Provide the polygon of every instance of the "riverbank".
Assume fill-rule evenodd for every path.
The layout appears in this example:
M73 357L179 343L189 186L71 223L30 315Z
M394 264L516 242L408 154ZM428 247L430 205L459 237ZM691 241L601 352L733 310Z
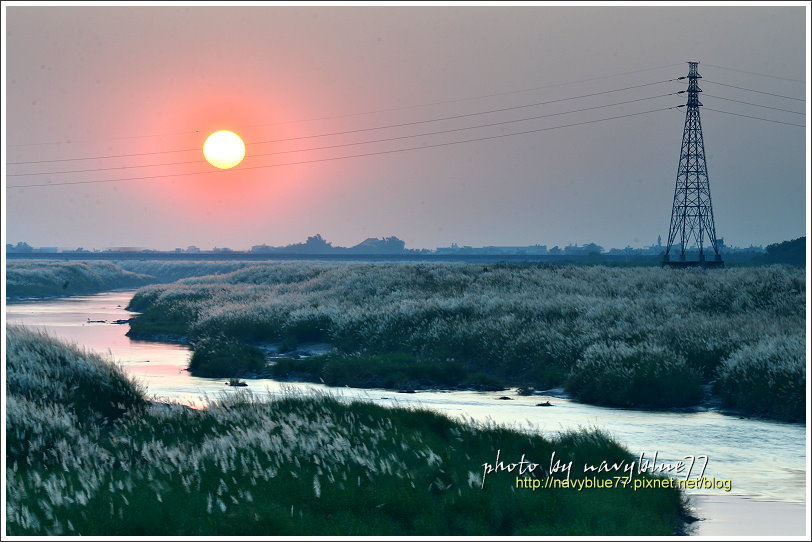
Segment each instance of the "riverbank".
M134 289L147 284L170 283L181 279L205 275L212 275L232 272L257 263L248 261L156 261L137 259L105 261L109 259L83 261L74 257L57 260L40 259L10 260L6 262L6 302L17 302L97 293L117 290Z
M562 386L577 400L605 406L655 408L691 407L702 403L709 385L725 406L752 415L792 421L805 420L804 278L800 270L783 267L705 271L640 268L631 269L459 264L366 264L328 265L323 262L253 266L222 275L197 277L172 284L142 288L133 298L129 308L142 313L131 322L131 336L149 336L154 333L177 334L206 345L211 359L222 360L241 343L248 351L253 345L276 341L286 351L312 341L330 343L348 366L341 372L333 359L314 364L284 362L290 371L324 381L343 373L337 385L389 387L426 386L468 387L467 378L496 385L547 388ZM219 362L211 376L238 377L253 371ZM461 376L454 382L443 382L443 374ZM391 380L394 373L402 375L398 384Z
M200 535L670 535L681 531L686 513L678 490L535 491L517 488L515 472L488 472L482 465L495 464L497 449L504 460L517 461L524 455L545 465L554 453L574 464L631 461L632 455L599 430L581 430L550 438L493 425L457 422L437 413L411 408L386 408L368 403L339 401L326 395L290 395L273 401L242 393L215 398L204 411L147 404L141 391L119 369L96 356L24 329L7 328L8 374L7 461L7 531L13 535L95 535L99 536ZM59 376L69 370L81 381L78 392ZM94 388L116 390L118 398L91 392ZM574 468L570 478L581 481L586 475ZM558 479L564 474L547 471L546 475Z
M17 261L8 263L6 267L6 301L88 294L117 289L136 288L156 281L154 277L129 271L111 262L58 262L36 261Z
M531 386L511 385L484 374L470 375L462 364L433 364L417 361L411 356L402 354L386 355L358 355L350 356L339 354L334 346L324 343L301 343L293 350L285 350L280 343L252 345L265 356L265 366L261 369L241 373L238 377L247 382L271 379L282 382L320 383L330 388L345 388L391 390L401 393L471 391L504 391L503 399L510 400L520 396L536 396L546 399L537 406L550 406L549 396L577 401L563 386L537 390ZM712 410L725 415L770 420L770 417L753 415L743 410L726 407L721 396L713 393L713 386L705 385L702 391L702 397L695 405L662 407L642 405L630 408L634 410L658 412L696 412ZM189 344L187 337L154 333L134 336L128 332L129 337L173 344ZM191 374L197 376L210 376L193 370Z
M198 356L191 369L204 376L235 377L261 370L253 343L278 340L287 351L312 340L330 342L349 365L343 368L332 358L319 369L302 365L278 377L302 374L312 381L332 381L337 385L410 388L492 389L511 386L544 389L563 385L572 396L587 403L618 407L665 408L700 406L706 399L708 386L726 409L754 416L793 421L805 421L804 303L806 286L800 270L778 266L714 271L531 265L503 264L376 264L309 262L290 263L129 261L112 264L93 262L12 262L9 266L9 293L29 289L31 295L61 295L75 291L92 291L130 284L184 279L180 283L144 288L133 298L131 307L143 313L131 322L131 336L172 341L175 336L194 344L231 343L230 351L243 350L257 362L232 368L228 353L208 348L210 363ZM399 379L391 379L394 358L413 360L410 367L395 363ZM460 375L450 383L443 375Z

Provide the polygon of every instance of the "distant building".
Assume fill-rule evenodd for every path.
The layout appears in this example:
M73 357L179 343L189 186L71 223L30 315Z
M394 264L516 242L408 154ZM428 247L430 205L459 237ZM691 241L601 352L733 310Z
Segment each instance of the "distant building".
M540 245L527 246L486 246L481 248L482 253L488 254L511 255L513 254L518 255L545 255L549 253L546 245Z
M592 255L599 254L603 253L604 249L603 247L594 243L590 243L580 247L576 245L569 245L564 248L564 253L568 255Z
M268 253L273 252L279 250L275 247L264 244L261 245L255 245L250 248L250 252L255 253Z
M661 245L654 245L643 248L634 248L628 245L622 249L613 248L606 252L606 255L613 256L625 255L626 256L643 256L662 255L664 251L664 247Z
M437 254L456 254L497 255L545 255L549 253L546 245L514 246L490 246L478 247L464 246L460 247L457 243L452 243L450 247L439 247L435 250Z
M130 247L125 246L121 247L108 247L104 252L124 252L129 253L140 252L144 252L148 249L141 247Z

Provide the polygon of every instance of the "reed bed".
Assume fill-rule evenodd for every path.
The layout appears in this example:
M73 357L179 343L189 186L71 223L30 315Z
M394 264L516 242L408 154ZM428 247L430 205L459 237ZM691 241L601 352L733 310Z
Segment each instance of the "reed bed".
M285 350L310 342L328 342L344 355L407 355L424 364L459 364L469 373L485 375L508 384L546 388L562 385L584 401L622 406L663 407L696 405L702 398L703 385L716 384L727 406L786 419L803 419L803 409L752 409L753 401L734 399L735 394L776 395L778 387L733 386L725 368L754 346L788 344L764 359L773 365L803 358L803 343L786 337L804 337L805 279L802 269L778 266L715 270L494 264L331 264L299 262L255 265L224 274L188 278L173 284L143 287L133 298L130 307L143 313L131 324L133 337L170 332L195 340L221 335L248 343L276 342ZM785 373L794 384L779 389L792 394L791 404L803 404L804 369Z
M6 265L6 299L50 297L96 293L107 290L139 287L154 282L154 277L140 273L129 271L111 262L89 262L85 261L65 262L39 261L8 261Z
M6 494L6 530L13 536L92 535L96 536L305 535L668 535L680 532L685 510L682 493L675 489L548 490L538 491L516 488L516 472L491 473L484 484L483 463L494 463L498 449L503 460L518 461L522 454L542 464L553 454L575 464L633 460L629 453L600 430L584 430L550 438L516 428L453 421L439 414L412 409L389 408L322 395L295 395L265 401L241 392L209 399L204 410L148 402L137 385L103 358L23 329L7 327L8 374ZM95 394L82 392L85 381L113 391ZM574 468L573 479L585 476Z

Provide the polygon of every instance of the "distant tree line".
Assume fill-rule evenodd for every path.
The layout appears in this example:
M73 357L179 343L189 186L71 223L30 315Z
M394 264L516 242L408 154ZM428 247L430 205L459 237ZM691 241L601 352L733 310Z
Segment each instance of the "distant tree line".
M806 237L803 236L796 239L779 243L771 244L766 247L765 263L772 264L787 264L801 267L805 267L806 259Z
M265 245L258 245L251 248L251 252L274 252L300 254L361 253L367 254L372 253L388 254L420 251L406 250L404 241L394 236L382 238L369 238L352 247L343 247L333 246L331 242L326 241L320 234L308 237L304 243L289 244L283 247L276 247Z

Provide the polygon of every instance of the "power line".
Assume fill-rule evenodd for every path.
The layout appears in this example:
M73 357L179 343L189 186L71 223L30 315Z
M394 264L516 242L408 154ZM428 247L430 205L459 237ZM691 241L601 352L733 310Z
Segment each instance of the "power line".
M610 107L676 95L677 93L669 93L662 95L625 101L616 103L590 107L574 110L505 121L496 122L459 128L423 133L385 138L381 139L331 145L319 147L267 153L250 154L251 158L320 150L385 142L450 133L528 121ZM128 166L122 166L106 168L93 168L80 170L28 173L6 174L10 177L78 173L150 167L155 167L199 163L199 160L181 162Z
M409 151L427 149L502 138L543 132L558 129L572 127L647 114L673 109L677 107L663 108L587 121L557 126L489 136L435 144L359 154L276 164L239 168L240 171L262 169L292 165L298 165L380 155L397 153ZM223 174L223 170L217 172L209 170L204 172L185 173L113 179L34 184L24 185L10 185L6 188L23 188L56 186L121 182L133 180L147 180L214 173Z
M638 85L634 86L571 97L523 105L502 108L481 112L457 115L426 120L415 121L391 125L376 127L321 134L291 138L261 141L254 142L250 144L261 144L281 142L303 139L341 135L397 127L402 127L433 122L451 120L500 112L550 104L606 94L650 86L675 81L678 79L673 79Z
M776 79L800 83L805 83L805 81L797 79L777 76L756 72L726 67L707 63L703 63L703 65L730 71L743 73Z
M703 93L703 96L708 97L720 99L753 106L776 110L801 115L805 115L805 112L800 112L769 106L748 102L727 98L706 94Z
M566 98L496 109L480 112L450 116L431 119L366 128L329 133L253 142L247 143L250 145L283 142L320 137L325 137L377 130L443 121L507 111L590 97L671 82L678 80L677 78L627 87ZM160 151L152 153L139 153L103 156L46 160L12 162L8 162L9 165L17 165L101 159L123 158L123 157L198 151L200 149L184 149L173 151Z
M746 115L713 109L712 108L704 107L704 109L725 114L747 118L764 121L793 126L802 127L806 126L802 124L797 124L780 121L758 117Z
M703 79L703 82L708 82L714 84L747 91L762 94L774 96L803 102L806 99L800 98L790 97L788 96L772 93L751 89L717 82L706 80L708 79Z
M185 152L200 151L200 148L195 148L191 149L186 149L162 151L157 151L141 153L132 153L117 155L91 157L73 158L46 160L11 162L7 162L8 165L37 164L40 163L50 163L72 161L102 159L122 158L140 156L146 156L160 154L167 154Z
M294 120L274 123L249 125L247 127L286 125L287 124L311 122L322 120L329 120L387 112L406 110L437 105L479 100L494 97L523 93L605 79L668 68L682 65L681 62L667 65L630 71L566 82L546 85L527 89L501 92L474 97L446 100L423 104L419 104L361 112ZM110 138L95 138L78 140L51 142L15 144L8 147L15 147L58 144L99 140L144 138L199 133L200 129L192 131L158 134L114 137Z
M80 139L71 139L64 141L38 142L14 144L7 145L10 147L25 147L49 145L55 145L70 144L78 142L102 141L135 139L142 139L156 137L163 137L175 135L185 135L189 134L200 133L200 130L192 130L194 131L170 132L158 134L141 135L125 136L88 138Z

